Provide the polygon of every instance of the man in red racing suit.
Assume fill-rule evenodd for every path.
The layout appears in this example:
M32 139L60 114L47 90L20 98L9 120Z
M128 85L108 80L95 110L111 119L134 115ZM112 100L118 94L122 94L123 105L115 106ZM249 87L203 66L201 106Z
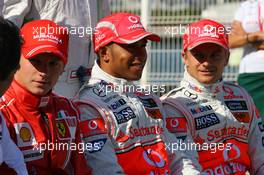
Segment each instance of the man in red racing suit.
M78 112L71 102L66 98L55 95L51 91L64 67L67 62L68 34L63 32L61 27L49 20L37 20L28 23L21 29L21 35L24 40L20 62L20 66L18 70L15 74L13 82L2 98L1 107L1 111L6 120L9 131L12 138L24 155L29 175L60 175L87 174L89 171L84 160L83 154L78 154L79 150L75 151L78 137L77 127L78 121ZM0 170L1 174L8 175L14 174L10 168L1 165ZM47 27L59 29L61 33L48 33Z
M224 26L212 20L202 20L192 24L188 28L189 33L184 34L184 48L183 55L186 68L183 79L180 84L180 87L173 90L164 96L162 98L167 115L166 120L168 130L175 134L176 137L184 137L186 134L182 128L187 127L190 131L196 144L194 149L198 149L199 161L203 168L203 172L209 175L228 175L232 174L239 175L245 175L248 170L253 174L264 175L264 128L251 97L248 94L244 89L236 85L222 81L222 73L225 66L228 62L229 53L228 40ZM198 29L199 33L192 32L194 28ZM182 132L174 132L179 130Z
M191 152L173 150L171 144L177 144L177 140L173 135L169 133L164 125L163 120L164 112L162 108L160 100L154 95L133 84L132 81L140 79L146 60L146 48L147 39L156 41L160 38L152 33L146 32L141 23L139 17L133 14L123 13L119 13L103 18L97 25L98 32L94 34L95 50L98 54L99 58L92 69L92 74L89 83L81 89L76 103L80 110L82 140L89 146L86 150L86 158L92 170L93 174L131 174L143 175L152 174L175 174L179 175L184 174L199 174L200 167L198 163L197 152Z

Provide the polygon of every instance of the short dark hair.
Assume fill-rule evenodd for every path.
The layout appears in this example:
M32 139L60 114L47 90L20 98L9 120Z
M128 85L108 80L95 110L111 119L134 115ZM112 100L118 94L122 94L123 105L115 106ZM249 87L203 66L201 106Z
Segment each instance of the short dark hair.
M6 80L12 72L18 69L21 51L22 40L20 36L19 28L14 24L10 21L0 16L0 80Z

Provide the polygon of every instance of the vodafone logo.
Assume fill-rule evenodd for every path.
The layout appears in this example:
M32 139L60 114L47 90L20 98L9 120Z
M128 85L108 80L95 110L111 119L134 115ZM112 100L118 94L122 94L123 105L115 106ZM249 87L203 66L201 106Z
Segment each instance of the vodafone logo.
M90 121L89 121L88 125L89 129L94 130L98 128L98 125L96 121L92 120Z
M179 126L179 122L178 119L175 118L175 119L170 120L170 126L174 127L172 128L177 128Z
M152 166L155 167L161 168L165 166L166 162L161 155L157 152L153 150L149 149L143 152L143 156L147 163Z
M230 145L231 149L224 148L226 149L223 151L224 162L225 160L226 162L229 161L234 160L239 158L241 154L240 149L234 144Z
M138 23L139 21L137 17L133 16L129 16L128 19L131 23Z

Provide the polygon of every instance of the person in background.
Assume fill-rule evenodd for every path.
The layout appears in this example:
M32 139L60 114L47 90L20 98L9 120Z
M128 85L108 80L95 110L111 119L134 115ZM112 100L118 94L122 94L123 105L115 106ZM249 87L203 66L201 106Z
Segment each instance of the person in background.
M110 14L108 0L53 0L4 0L2 13L4 17L10 20L20 27L28 21L36 19L48 19L64 27L68 27L68 32L70 36L69 43L69 51L68 62L63 72L54 88L55 92L66 97L71 98L76 94L81 86L90 76L90 72L96 56L92 50L92 33L96 31L95 26L98 20L104 16Z
M264 105L263 101L264 97L264 93L263 89L264 85L264 48L264 33L263 29L264 27L263 23L264 17L264 0L248 0L243 2L237 11L236 11L234 20L232 23L232 28L231 32L229 36L229 44L231 48L243 47L243 55L240 63L238 80L238 84L246 89L253 99L259 111L261 116L264 116Z
M1 56L0 63L0 97L4 94L7 89L12 81L15 72L19 67L19 62L21 50L21 39L19 35L19 29L11 22L0 17L0 52ZM9 132L6 126L6 123L1 112L0 115L0 166L3 162L15 170L18 175L28 175L27 171L22 154L10 137Z
M155 41L159 41L160 37L150 32L146 31L140 21L139 17L133 14L125 13L118 13L106 17L100 20L97 25L98 32L94 34L93 38L95 50L99 57L92 69L91 80L80 91L78 96L74 100L80 111L80 128L83 142L98 146L86 150L86 159L91 168L93 174L135 174L139 175L148 174L176 174L174 175L190 174L194 175L199 174L200 167L197 158L197 153L190 150L181 151L172 149L172 145L177 146L178 140L166 130L163 120L164 113L159 98L132 83L140 79L147 59L146 45L148 40Z
M231 83L223 81L222 76L224 68L228 63L229 57L228 35L225 27L221 24L215 21L207 19L204 19L190 24L187 31L183 36L183 60L185 64L185 73L179 87L171 91L162 97L162 102L165 108L167 115L166 121L168 129L178 137L186 135L186 130L189 130L197 146L199 161L203 168L202 172L207 174L236 175L244 175L249 170L250 174L259 175L264 174L264 149L263 145L264 135L264 128L261 122L261 118L257 112L253 101L249 94L241 87Z
M24 155L29 175L80 175L78 174L86 175L90 172L84 160L83 154L77 154L80 150L74 150L70 145L76 145L78 139L77 125L78 127L78 111L69 100L61 96L56 95L51 91L57 81L59 76L63 71L64 67L67 63L68 47L68 41L69 37L64 28L49 20L35 20L24 25L21 30L21 36L24 40L19 65L11 85L2 97L2 101L0 104L0 110L5 118L12 139L17 145ZM5 166L0 166L0 173L6 175L12 175L15 173ZM48 33L49 26L57 30L53 33ZM6 64L0 64L5 68Z

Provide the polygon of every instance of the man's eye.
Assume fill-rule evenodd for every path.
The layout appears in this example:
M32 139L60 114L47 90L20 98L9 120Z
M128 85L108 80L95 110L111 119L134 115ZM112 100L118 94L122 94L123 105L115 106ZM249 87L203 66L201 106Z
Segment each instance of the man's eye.
M213 54L212 57L214 59L222 59L223 58L222 54L216 53L217 54Z
M30 59L30 62L33 64L40 64L42 62L40 60L36 59Z
M50 64L48 65L53 66L57 66L59 64L58 61L52 61L48 63Z
M199 53L195 53L193 56L197 59L200 60L204 58L204 55Z

